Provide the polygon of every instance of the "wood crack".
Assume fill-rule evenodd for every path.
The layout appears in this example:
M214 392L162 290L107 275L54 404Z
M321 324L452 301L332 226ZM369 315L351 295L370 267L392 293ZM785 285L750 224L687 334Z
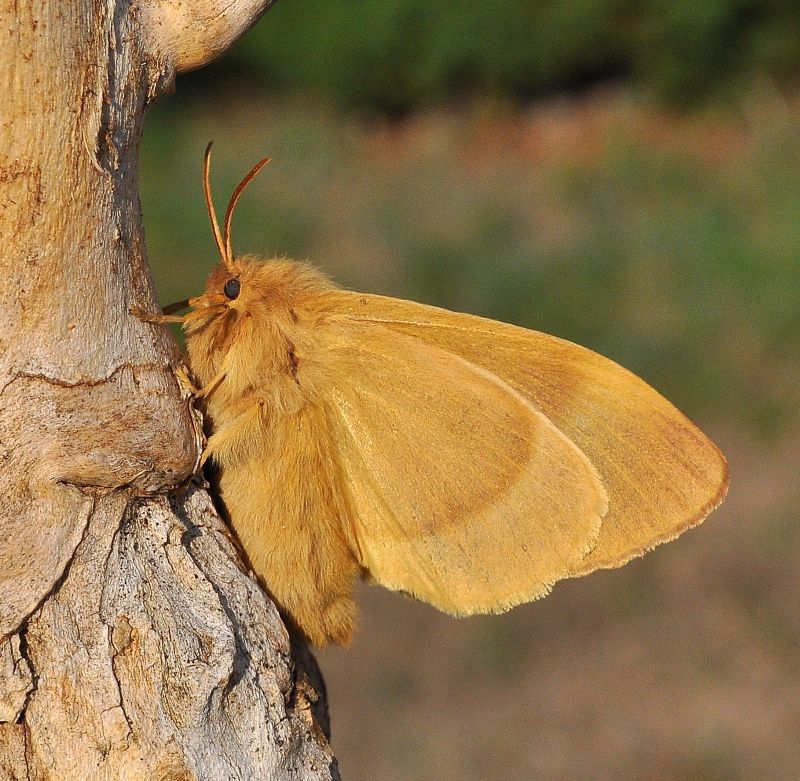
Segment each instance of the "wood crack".
M1 397L8 387L21 380L31 380L40 381L50 385L65 388L87 388L96 387L112 381L125 370L131 370L135 380L137 371L148 370L158 371L169 368L170 364L146 363L138 364L127 362L119 365L107 376L95 379L83 377L73 382L39 373L21 371L12 376L0 389Z

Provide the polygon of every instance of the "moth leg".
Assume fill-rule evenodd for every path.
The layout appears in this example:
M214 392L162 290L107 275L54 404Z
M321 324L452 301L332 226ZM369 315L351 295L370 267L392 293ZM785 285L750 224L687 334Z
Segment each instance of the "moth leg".
M252 424L254 418L259 417L266 402L263 398L253 398L248 400L247 406L243 410L236 418L213 434L208 438L206 446L200 458L199 467L200 469L212 454L220 452Z
M173 369L176 378L181 389L187 392L196 399L203 399L216 389L224 379L226 375L224 371L219 373L203 388L198 388L192 380L185 366L180 365Z
M220 384L225 379L226 373L224 370L218 373L214 378L201 389L195 389L194 395L198 399L203 399L212 393Z
M133 306L129 311L132 315L145 322L153 324L184 323L186 316L155 314L148 313L138 307Z
M185 366L183 365L179 365L173 369L175 376L182 391L192 396L196 397L199 395L200 391L194 384Z

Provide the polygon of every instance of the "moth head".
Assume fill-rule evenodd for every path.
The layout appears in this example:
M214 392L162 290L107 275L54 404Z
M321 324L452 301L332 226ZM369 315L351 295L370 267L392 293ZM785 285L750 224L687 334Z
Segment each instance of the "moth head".
M206 203L216 244L221 260L209 277L203 294L187 302L192 308L214 310L234 319L239 315L261 318L290 308L290 301L306 290L330 286L328 280L321 273L302 264L276 259L266 262L254 256L234 256L231 238L231 222L236 205L245 188L270 160L266 158L259 161L245 176L234 191L229 201L222 227L218 224L210 187L210 157L211 143L205 152L203 181Z
M313 295L332 286L325 276L309 266L292 261L276 259L266 262L252 256L234 256L231 238L232 217L241 193L269 160L263 158L244 177L231 196L222 226L218 222L210 188L210 143L205 152L203 175L205 198L214 237L221 259L208 278L204 293L164 308L165 315L190 306L192 312L171 322L182 322L186 333L186 344L193 370L201 379L213 376L223 358L235 342L247 343L255 341L263 351L268 341L287 324L296 322L295 306L308 295Z
M210 276L203 294L168 308L173 309L188 305L194 310L185 320L188 332L196 331L216 320L232 317L243 307L251 296L248 283L253 276L254 261L247 258L236 258L233 252L231 234L231 224L236 205L244 189L268 162L269 158L261 159L243 178L232 194L227 207L222 227L218 221L211 191L210 178L211 142L204 155L203 180L205 199L215 241L221 260Z

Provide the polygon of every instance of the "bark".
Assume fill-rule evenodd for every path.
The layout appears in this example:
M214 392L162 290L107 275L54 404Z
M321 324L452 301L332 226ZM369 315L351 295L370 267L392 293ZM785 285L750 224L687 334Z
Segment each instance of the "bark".
M202 440L199 419L173 376L180 354L165 329L144 324L129 314L131 306L156 311L144 249L137 190L137 150L146 106L171 88L175 73L207 63L246 30L271 3L265 0L0 0L0 80L0 235L2 239L0 301L0 779L326 779L338 777L335 762L311 709L316 693L293 664L288 636L271 602L243 569L227 532L203 489L191 483Z

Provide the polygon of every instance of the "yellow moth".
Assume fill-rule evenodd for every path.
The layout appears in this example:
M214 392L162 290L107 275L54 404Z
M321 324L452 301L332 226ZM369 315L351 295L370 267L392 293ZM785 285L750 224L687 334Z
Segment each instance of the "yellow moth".
M547 594L557 580L623 564L697 524L723 500L728 484L726 460L712 442L668 401L635 375L594 352L550 335L411 302L339 289L317 270L300 262L233 256L230 228L234 208L244 188L267 161L261 160L234 190L221 229L210 197L210 144L203 165L205 196L221 262L211 274L203 294L166 311L190 305L189 315L142 316L152 322L183 322L191 370L202 388L197 394L211 429L205 453L217 465L220 497L249 560L287 619L315 645L350 642L355 625L354 582L359 576L409 594L455 616L500 612Z

